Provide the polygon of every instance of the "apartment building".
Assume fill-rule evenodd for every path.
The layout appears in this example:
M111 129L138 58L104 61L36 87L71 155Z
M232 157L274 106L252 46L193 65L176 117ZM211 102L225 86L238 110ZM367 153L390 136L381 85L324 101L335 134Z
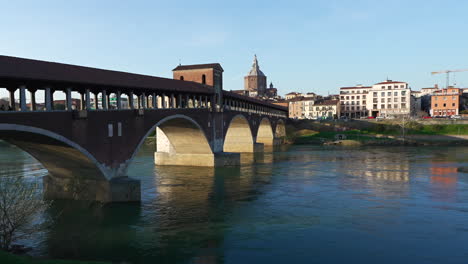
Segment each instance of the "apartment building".
M406 82L387 80L388 81L381 82L374 85L369 89L366 104L369 116L378 117L378 116L385 117L397 117L403 115L407 115L414 114L413 109L414 100L411 99L411 90Z
M369 90L373 87L367 86L358 85L353 87L340 87L340 93L339 97L340 101L340 116L345 116L351 118L358 118L368 116L367 103Z
M324 100L326 101L316 103L316 104L310 106L308 113L308 118L312 119L323 118L338 118L340 115L340 101L338 100Z
M434 93L431 98L431 103L430 116L450 116L459 114L462 93L462 89L450 87L448 88L439 90Z
M287 100L292 100L290 99L296 98L301 96L301 93L295 92L289 92L291 93L287 93L285 96L286 101Z
M300 119L311 118L310 115L310 111L312 111L312 106L314 105L315 101L313 97L295 97L297 98L290 99L289 102L289 117L292 118Z

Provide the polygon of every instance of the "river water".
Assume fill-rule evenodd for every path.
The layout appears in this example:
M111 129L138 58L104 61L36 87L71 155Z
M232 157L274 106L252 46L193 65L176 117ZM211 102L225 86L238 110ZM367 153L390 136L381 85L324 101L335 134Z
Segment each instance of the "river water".
M50 226L25 242L34 247L33 254L57 258L100 260L133 263L467 263L468 256L468 173L457 172L457 167L468 166L468 148L464 147L379 147L349 148L300 145L262 154L243 156L243 166L235 168L154 167L152 147L145 146L129 169L129 176L142 180L142 202L138 204L115 204L103 206L94 203L56 202L43 218L50 219ZM20 150L0 142L0 175L24 175L34 180L48 174L36 160Z

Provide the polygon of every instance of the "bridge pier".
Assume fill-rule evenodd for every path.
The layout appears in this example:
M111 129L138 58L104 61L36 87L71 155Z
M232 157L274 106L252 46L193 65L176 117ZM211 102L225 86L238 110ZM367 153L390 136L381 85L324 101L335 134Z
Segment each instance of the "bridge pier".
M221 152L212 154L186 153L177 153L159 152L155 152L155 164L162 166L185 166L208 167L240 166L240 153L235 153Z
M111 202L139 202L141 199L141 192L140 181L126 177L120 177L109 180L104 180L84 179L65 177L57 177L50 175L43 177L44 198L50 200L58 200L65 199L78 200L97 201L106 203Z

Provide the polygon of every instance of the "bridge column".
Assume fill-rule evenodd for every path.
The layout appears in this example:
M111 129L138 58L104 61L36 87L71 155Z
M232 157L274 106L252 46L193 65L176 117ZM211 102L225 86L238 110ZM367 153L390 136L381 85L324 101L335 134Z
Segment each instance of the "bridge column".
M166 95L163 93L161 97L162 101L162 108L165 109L167 108L166 103Z
M135 109L134 102L133 93L131 90L128 94L129 101L129 105L130 109Z
M98 92L95 92L94 95L94 102L95 110L98 110L99 109L98 104L99 101L98 96Z
M146 104L147 108L151 108L150 100L150 96L149 93L146 97Z
M86 89L85 94L86 92L86 110L90 110L91 108L91 96L90 89Z
M102 102L101 102L102 104L102 109L107 110L109 107L108 102L108 98L106 90L103 90L102 93L102 100L101 98Z
M151 106L155 109L159 108L158 107L158 97L155 92L154 94L153 92L153 102L152 100L153 106Z
M16 90L16 88L12 89L10 89L12 88L8 89L9 93L9 105L13 111L16 111L16 107L15 96L14 94Z
M52 98L51 89L50 87L46 87L45 90L45 110L48 111L52 111Z
M146 107L146 102L147 102L145 93L142 93L141 96L141 108L145 109Z
M29 89L31 100L31 109L32 111L36 111L37 109L36 100L35 95L36 89Z
M26 111L28 110L26 106L26 87L25 85L21 85L19 89L20 91L20 110L22 111Z
M177 104L177 108L182 108L183 107L182 102L182 95L180 94L178 94Z
M117 91L116 94L117 100L116 104L117 102L117 109L120 109L118 110L122 109L121 98L121 91Z
M141 99L140 95L137 95L136 100L137 100L136 103L136 109L140 109L141 104L141 100L139 99Z
M72 99L71 95L72 89L70 88L66 88L66 110L71 111L72 109Z
M171 108L176 108L176 103L174 94L171 94Z

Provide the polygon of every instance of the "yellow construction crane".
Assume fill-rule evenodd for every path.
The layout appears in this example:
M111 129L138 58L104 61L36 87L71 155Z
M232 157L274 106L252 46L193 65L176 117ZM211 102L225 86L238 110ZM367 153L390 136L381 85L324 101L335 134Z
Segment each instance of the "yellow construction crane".
M468 71L468 69L460 69L458 70L447 70L441 71L431 72L432 75L444 73L446 73L446 88L450 87L449 86L449 74L452 72L461 72Z

